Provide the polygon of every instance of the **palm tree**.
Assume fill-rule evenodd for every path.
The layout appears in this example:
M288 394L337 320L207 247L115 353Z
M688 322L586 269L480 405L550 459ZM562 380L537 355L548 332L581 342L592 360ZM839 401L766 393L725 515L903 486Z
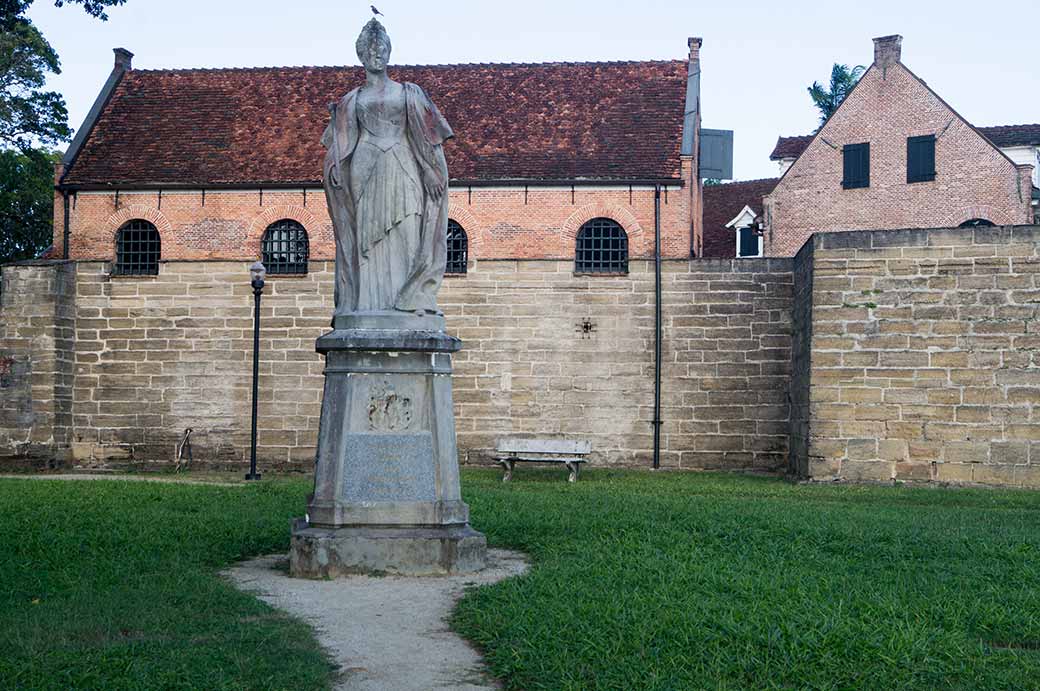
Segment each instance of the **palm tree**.
M837 109L848 94L859 80L866 68L860 65L851 68L847 65L835 63L832 68L829 89L825 89L822 85L815 81L808 89L809 93L820 113L820 128L827 120Z

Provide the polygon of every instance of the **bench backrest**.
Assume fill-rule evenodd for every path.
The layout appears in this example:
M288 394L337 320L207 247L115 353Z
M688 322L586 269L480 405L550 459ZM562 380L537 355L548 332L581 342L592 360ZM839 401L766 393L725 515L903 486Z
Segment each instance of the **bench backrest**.
M496 450L500 453L525 453L548 454L589 454L591 450L591 443L586 440L521 439L510 438L498 439Z

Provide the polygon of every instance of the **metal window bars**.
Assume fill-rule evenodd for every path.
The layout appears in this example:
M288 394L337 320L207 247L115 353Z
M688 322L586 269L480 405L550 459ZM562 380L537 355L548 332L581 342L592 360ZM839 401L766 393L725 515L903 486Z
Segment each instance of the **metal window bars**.
M628 274L628 236L618 223L608 218L595 218L584 224L578 233L576 247L575 270L578 273Z
M262 262L270 274L306 274L308 270L309 243L306 231L300 223L290 219L283 219L272 224L266 229L261 245Z
M460 224L449 218L447 232L447 261L445 273L452 274L467 274L468 250L468 238Z
M159 233L153 224L141 219L134 219L123 225L118 232L116 245L116 264L113 272L118 275L157 275L159 262L161 255L161 241Z

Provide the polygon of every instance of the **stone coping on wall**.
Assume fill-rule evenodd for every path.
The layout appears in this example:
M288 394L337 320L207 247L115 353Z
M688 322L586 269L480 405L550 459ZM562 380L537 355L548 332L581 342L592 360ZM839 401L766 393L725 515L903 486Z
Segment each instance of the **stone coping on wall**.
M815 248L825 250L860 249L865 250L892 249L919 247L944 247L971 244L1021 243L1040 243L1040 225L1015 225L966 228L923 228L867 230L814 233L806 244L812 243Z

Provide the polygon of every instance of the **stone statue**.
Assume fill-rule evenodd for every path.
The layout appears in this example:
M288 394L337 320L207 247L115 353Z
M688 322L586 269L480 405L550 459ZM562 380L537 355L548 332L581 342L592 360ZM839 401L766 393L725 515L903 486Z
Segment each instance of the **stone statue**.
M332 119L322 138L325 147L324 184L337 245L333 330L317 338L316 350L325 356L325 382L316 452L314 491L308 502L307 516L293 524L290 552L290 575L324 579L356 573L439 574L477 571L486 564L486 538L468 524L469 510L461 495L452 398L452 354L463 346L460 340L446 333L446 321L435 300L446 266L448 175L442 144L453 132L421 88L392 81L385 75L391 40L375 18L362 29L356 50L367 71L367 82L331 107Z
M335 293L335 314L395 310L424 314L439 314L435 299L446 267L447 191L448 174L442 144L454 134L434 104L417 84L393 82L386 73L391 47L389 36L376 18L366 24L356 42L357 53L366 70L366 83L347 94L339 103L330 105L332 119L321 140L328 151L324 163L324 184L329 210L334 224L337 250Z

